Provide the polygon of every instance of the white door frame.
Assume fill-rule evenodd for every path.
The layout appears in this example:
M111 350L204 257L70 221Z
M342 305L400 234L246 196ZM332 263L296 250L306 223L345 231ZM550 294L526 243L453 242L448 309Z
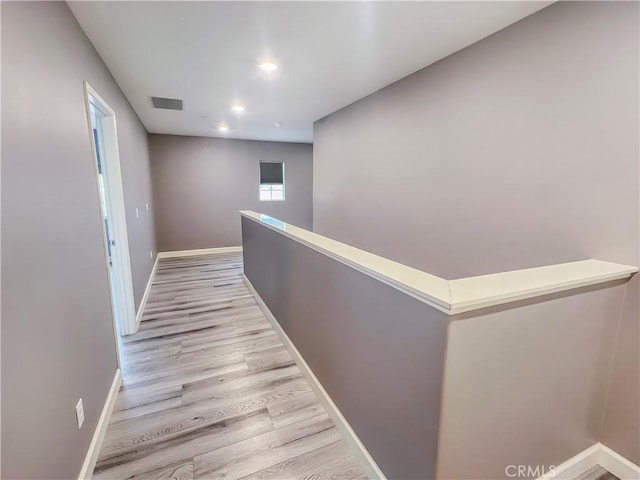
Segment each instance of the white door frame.
M115 334L129 335L136 332L136 319L125 207L118 147L115 113L88 83L84 82L85 99L88 125L93 156L98 196L100 197L98 162L91 117L91 104L102 116L96 120L100 125L102 134L100 141L105 158L101 156L106 194L107 208L109 215L110 230L109 235L115 242L115 247L112 252L113 270L109 266L109 258L107 242L107 236L104 223L101 218L105 253L105 260L110 282L110 292ZM105 213L103 209L102 202L99 197L100 210L104 219ZM115 292L115 299L113 296L112 287ZM116 337L116 344L120 343Z

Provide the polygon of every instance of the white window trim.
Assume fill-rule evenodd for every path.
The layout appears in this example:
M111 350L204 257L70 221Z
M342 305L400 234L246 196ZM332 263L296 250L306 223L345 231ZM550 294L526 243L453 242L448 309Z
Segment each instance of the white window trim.
M258 169L258 197L259 201L264 202L284 202L286 199L286 173L285 162L279 162L263 161L266 163L281 163L283 171L283 184L262 184L260 181L260 169ZM282 199L277 199L271 198L265 199L261 198L262 188L264 186L271 186L269 187L278 186L282 186ZM270 189L271 197L273 196L273 190ZM258 163L264 163L261 161Z

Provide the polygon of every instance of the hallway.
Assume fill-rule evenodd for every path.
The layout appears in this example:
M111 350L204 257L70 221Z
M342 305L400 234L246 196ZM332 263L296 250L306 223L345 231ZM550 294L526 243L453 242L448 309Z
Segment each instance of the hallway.
M242 280L242 254L219 254L160 259L138 334L124 338L121 352L123 382L94 473L95 479L160 479L269 478L364 479L364 474L298 368Z

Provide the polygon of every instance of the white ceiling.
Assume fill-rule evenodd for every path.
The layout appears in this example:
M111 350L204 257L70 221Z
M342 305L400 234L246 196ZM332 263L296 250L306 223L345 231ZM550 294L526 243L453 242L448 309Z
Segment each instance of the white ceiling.
M95 2L68 2L71 9L149 132L158 133L311 143L314 121L487 36L552 3L519 1L464 2ZM184 99L184 111L159 110L152 108L150 96ZM281 67L270 75L256 67L262 60L273 60ZM243 114L233 114L229 108L235 100L247 105ZM216 125L225 121L230 127L226 134L218 133Z

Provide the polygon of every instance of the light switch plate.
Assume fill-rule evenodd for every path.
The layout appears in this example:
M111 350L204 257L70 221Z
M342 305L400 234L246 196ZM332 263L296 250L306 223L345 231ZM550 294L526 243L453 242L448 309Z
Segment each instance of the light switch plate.
M139 210L136 206L135 213L136 211L136 218L139 218Z

